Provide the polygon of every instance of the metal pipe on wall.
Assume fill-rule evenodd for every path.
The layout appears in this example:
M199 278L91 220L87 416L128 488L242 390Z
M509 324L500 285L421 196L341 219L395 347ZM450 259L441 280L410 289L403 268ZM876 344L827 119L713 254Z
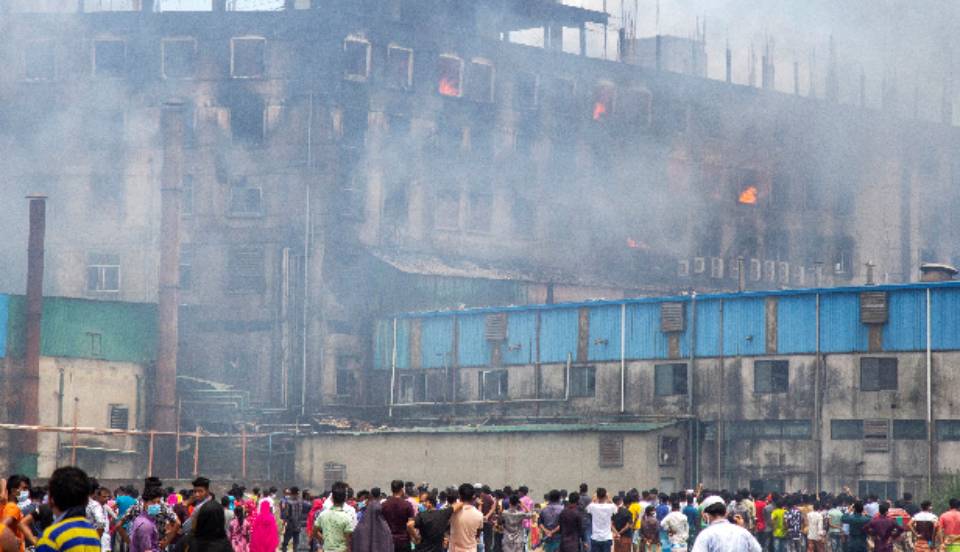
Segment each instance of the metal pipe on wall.
M391 367L390 386L389 397L388 416L392 418L395 399L396 370L397 368L397 337L398 333L397 328L397 319L393 318L393 333L391 359Z
M934 467L934 440L933 431L932 392L932 330L931 323L932 319L931 310L931 289L927 286L926 291L926 387L926 415L928 454L927 477L927 492L928 497L932 491Z
M816 490L818 494L822 489L823 462L822 415L821 384L822 373L821 352L821 338L820 334L821 316L821 297L819 292L815 297L815 362L814 367L815 371L814 388L814 427L816 442Z
M568 401L570 397L570 380L572 361L572 354L568 352L566 365L565 366L565 387L564 400Z
M695 413L695 381L696 373L695 369L696 361L696 303L697 295L696 291L691 291L691 311L688 335L689 345L689 359L687 383L688 407L688 414L691 418L688 428L688 436L690 463L691 467L690 476L690 486L696 486L699 481L699 420Z
M626 378L626 331L625 327L626 319L626 303L622 303L620 317L620 413L625 413L625 392L626 388L625 384Z
M311 202L312 168L313 164L312 147L312 129L314 117L314 101L313 94L309 94L309 105L306 143L307 147L307 160L304 210L305 214L304 228L303 283L302 327L301 364L300 415L305 417L306 409L306 397L308 364L309 310L309 284L311 233L312 223Z
M43 283L46 197L42 195L30 195L29 200L29 230L28 245L26 342L25 361L20 398L21 420L24 425L34 425L38 423L39 413L40 347L43 303ZM28 431L20 442L20 449L25 456L24 461L29 457L30 468L22 471L36 472L35 462L38 451L37 434Z

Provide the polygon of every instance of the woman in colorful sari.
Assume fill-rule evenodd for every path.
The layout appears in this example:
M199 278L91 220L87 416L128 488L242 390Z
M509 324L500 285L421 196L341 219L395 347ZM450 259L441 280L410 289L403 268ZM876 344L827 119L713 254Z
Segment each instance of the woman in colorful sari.
M253 522L250 539L249 552L276 552L280 542L278 528L276 521L268 501L263 501L260 505L259 511Z

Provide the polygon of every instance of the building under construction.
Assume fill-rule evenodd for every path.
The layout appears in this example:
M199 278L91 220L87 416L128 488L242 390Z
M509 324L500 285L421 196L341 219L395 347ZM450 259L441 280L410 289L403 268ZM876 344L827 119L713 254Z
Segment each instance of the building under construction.
M901 118L892 111L838 104L836 66L824 100L706 79L702 36L692 43L696 57L686 69L661 57L684 47L656 38L654 45L635 38L622 63L587 57L587 29L608 25L608 15L550 0L289 1L281 12L231 11L219 0L207 12L165 12L154 1L132 2L123 10L95 11L85 2L6 2L0 13L0 142L7 153L3 170L3 258L0 291L20 292L26 275L24 194L49 195L45 287L48 295L137 302L159 301L163 275L176 274L179 324L176 365L181 423L227 433L245 422L297 430L325 415L382 421L387 414L374 357L376 321L407 311L625 298L676 293L797 288L915 281L922 261L949 261L958 258L957 132L953 126ZM183 148L176 255L162 255L162 170L171 147ZM173 145L161 130L161 113L169 102L178 102L183 131ZM513 32L542 29L543 48L513 43ZM472 421L474 412L457 410L455 418ZM580 44L563 44L574 28Z

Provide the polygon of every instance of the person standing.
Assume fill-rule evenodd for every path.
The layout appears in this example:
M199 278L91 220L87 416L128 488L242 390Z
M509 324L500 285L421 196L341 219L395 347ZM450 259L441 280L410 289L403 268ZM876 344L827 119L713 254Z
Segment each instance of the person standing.
M484 522L482 530L483 548L484 552L495 552L494 547L494 527L496 512L496 501L489 486L483 485L480 489L480 493L479 502L480 510L484 518Z
M400 480L394 480L391 484L392 496L385 501L382 506L383 515L390 527L395 551L400 552L410 552L410 533L414 524L416 512L414 507L404 494L404 482Z
M826 552L827 523L825 521L825 515L821 503L815 502L812 509L806 516L806 533L808 545L807 552Z
M687 519L689 532L690 535L688 539L688 548L692 545L701 527L701 514L695 503L694 495L691 493L686 495L686 504L683 509L682 512Z
M578 510L581 515L581 523L583 534L581 540L581 550L586 551L592 538L592 523L587 508L593 501L589 494L589 486L585 483L581 483L579 487L579 495Z
M298 487L291 487L288 498L281 505L281 517L284 527L284 534L281 546L281 550L285 552L288 548L288 544L292 542L294 552L299 548L299 545L303 520L304 504Z
M477 537L482 529L484 519L482 513L474 506L475 492L474 487L467 483L463 483L458 490L461 506L459 510L454 512L451 518L451 522L449 542L449 552L476 552L478 545Z
M909 525L909 529L915 536L914 548L915 552L930 552L935 550L935 542L939 529L939 521L936 515L931 512L931 501L925 501L921 503L919 511L913 515Z
M833 503L832 508L827 512L825 517L828 527L828 539L830 543L831 552L841 552L843 544L843 523L842 519L844 514L841 508L842 504L841 499L836 499Z
M693 545L692 552L761 552L761 547L755 538L745 529L728 521L726 517L727 508L722 498L712 496L703 501L703 514L709 525L699 533Z
M787 546L787 537L788 533L786 519L786 511L782 498L777 498L774 508L771 513L771 521L773 544L773 552L786 552Z
M878 516L873 518L863 527L863 531L869 536L873 538L874 545L873 552L893 552L893 542L904 532L904 528L900 526L897 522L887 516L889 509L889 503L884 502L879 505Z
M29 522L23 515L19 503L25 495L29 498L30 479L25 476L15 474L8 477L6 481L7 499L2 511L2 524L7 527L19 541L21 551L25 549L25 545L34 545L36 539L31 530Z
M619 496L615 496L613 500L614 504L618 509L612 520L615 552L631 552L632 548L633 530L633 516L629 508L631 499L631 495L627 494L625 499Z
M845 552L867 552L867 547L866 539L867 535L864 531L864 527L871 519L869 516L865 515L863 502L857 500L853 505L853 513L845 514L841 519L842 523L848 526L848 537L847 546Z
M547 504L541 511L539 517L539 525L540 539L543 544L544 552L556 552L560 547L562 537L559 524L559 520L561 515L565 509L560 503L560 493L556 490L551 490L547 496Z
M656 517L656 507L652 505L648 505L645 509L641 522L640 529L641 539L640 548L641 552L655 552L659 550L661 546L660 539L660 524Z
M671 552L685 552L687 549L687 544L689 537L689 524L686 516L680 510L680 503L675 501L671 505L671 511L660 523L662 529L667 532L667 537Z
M53 472L49 481L49 503L58 521L49 526L37 542L36 552L100 552L99 535L85 517L85 510L89 496L90 480L85 472L75 467L60 467Z
M366 503L363 515L355 526L351 540L352 552L393 552L393 541L390 528L384 517L382 512L381 493L380 489L375 487L370 492L370 496ZM314 539L315 544L318 539Z
M559 552L578 552L583 546L582 538L584 533L583 522L584 517L580 509L581 496L576 492L572 492L568 497L568 501L566 507L562 509L559 516L557 530L559 534Z
M262 499L259 504L259 509L252 525L249 552L275 552L280 542L276 519L272 510L270 502Z
M352 534L354 529L351 517L345 512L343 508L346 497L345 491L339 489L331 493L333 507L321 513L315 526L317 540L321 542L324 552L352 552Z
M613 539L612 528L612 519L618 508L610 501L605 488L597 487L594 500L585 508L591 520L591 531L590 552L611 552Z
M160 502L163 496L159 488L146 488L142 496L143 506L139 515L133 520L130 530L130 552L155 552L160 550L160 533L156 519L161 510Z
M421 493L419 502L423 510L417 514L414 525L415 533L415 548L417 552L442 552L444 537L450 526L450 521L454 508L437 509L437 498L427 492Z
M526 541L526 534L524 522L529 520L534 514L523 511L521 501L519 495L511 495L508 499L508 508L501 513L502 543L502 550L498 552L523 552Z
M225 530L225 510L222 505L214 501L207 501L196 513L194 527L190 534L179 542L176 548L176 552L233 552L233 548Z

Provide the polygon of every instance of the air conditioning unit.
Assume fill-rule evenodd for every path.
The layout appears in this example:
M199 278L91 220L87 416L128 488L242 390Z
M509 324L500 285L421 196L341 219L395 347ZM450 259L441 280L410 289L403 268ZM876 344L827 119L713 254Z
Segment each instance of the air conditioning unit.
M752 281L760 281L762 278L762 265L760 259L750 259L749 264L749 276Z
M768 260L764 262L764 275L765 279L769 282L777 282L776 261Z
M722 279L724 276L724 259L717 257L711 257L711 267L710 274L711 278L718 279Z
M693 260L693 272L696 274L703 274L706 270L706 261L704 257L695 257Z
M677 274L681 277L688 277L690 274L690 264L689 260L684 259L678 261Z
M789 262L784 262L782 261L778 263L778 271L779 283L783 285L790 285L790 266Z

